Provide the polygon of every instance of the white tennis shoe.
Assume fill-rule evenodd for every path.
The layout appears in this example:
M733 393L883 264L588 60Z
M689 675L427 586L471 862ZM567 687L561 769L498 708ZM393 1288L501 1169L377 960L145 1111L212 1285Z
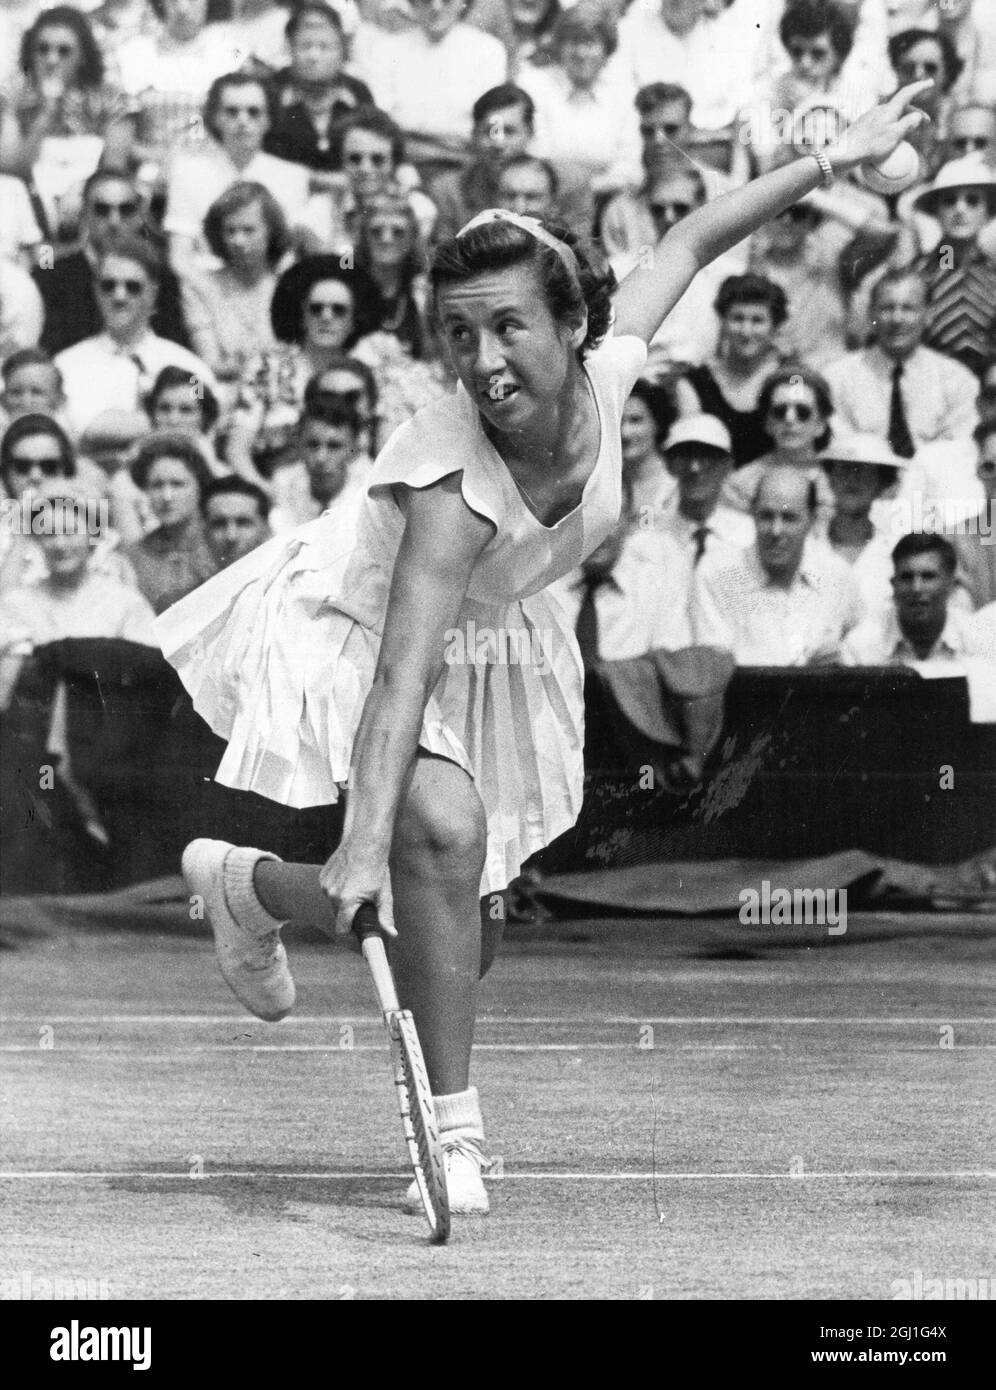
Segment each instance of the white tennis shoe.
M268 1022L279 1021L291 1011L297 995L280 935L281 924L268 915L259 903L252 886L252 869L259 858L276 858L261 851L241 848L219 840L199 839L188 844L182 858L182 871L189 890L202 898L213 933L221 973L237 998L256 1016Z
M443 1152L450 1212L456 1215L484 1215L489 1213L489 1200L481 1175L490 1165L482 1150L481 1141L463 1131L448 1131L440 1135ZM423 1209L417 1185L413 1180L405 1195L405 1207L409 1214L422 1215Z

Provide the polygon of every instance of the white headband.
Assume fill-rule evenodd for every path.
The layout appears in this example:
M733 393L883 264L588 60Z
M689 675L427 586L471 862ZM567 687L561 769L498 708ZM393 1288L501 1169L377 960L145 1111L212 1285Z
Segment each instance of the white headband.
M501 221L509 223L519 228L556 252L567 270L576 281L580 281L580 271L577 259L572 249L545 229L537 219L517 214L511 211L498 208L492 208L480 212L462 227L457 234L458 238L470 231L490 222Z

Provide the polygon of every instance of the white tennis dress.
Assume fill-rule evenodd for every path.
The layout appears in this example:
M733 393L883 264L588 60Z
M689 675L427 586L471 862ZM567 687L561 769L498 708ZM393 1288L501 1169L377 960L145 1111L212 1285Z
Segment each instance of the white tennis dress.
M392 488L422 488L458 471L466 503L498 528L474 567L457 627L447 645L447 662L427 704L418 745L457 763L473 778L487 814L487 855L480 893L499 891L514 878L527 858L573 825L582 803L584 716L582 663L570 622L546 586L575 568L613 529L621 510L621 418L625 401L647 358L642 339L611 336L585 359L601 422L600 452L577 507L553 526L545 526L531 513L504 463L483 431L479 413L464 388L429 405L394 433L373 465L356 530L344 541L340 528L320 517L257 548L168 609L156 622L161 645L209 726L229 743L215 779L297 808L335 802L348 777L354 738L375 670L392 573L406 523Z

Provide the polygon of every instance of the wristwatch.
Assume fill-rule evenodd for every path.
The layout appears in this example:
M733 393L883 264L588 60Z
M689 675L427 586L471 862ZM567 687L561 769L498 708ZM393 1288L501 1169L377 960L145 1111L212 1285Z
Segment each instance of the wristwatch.
M832 187L835 182L835 173L830 160L825 151L821 150L817 151L815 150L810 152L818 164L820 168L822 176L822 186L826 189Z

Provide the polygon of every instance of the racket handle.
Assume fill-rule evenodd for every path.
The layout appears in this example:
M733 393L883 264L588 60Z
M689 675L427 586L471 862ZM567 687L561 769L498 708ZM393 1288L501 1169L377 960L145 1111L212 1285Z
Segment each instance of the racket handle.
M375 907L371 904L363 903L353 918L352 929L359 938L362 952L371 971L381 1010L385 1014L398 1011L400 1007L392 972L386 955L384 936Z

